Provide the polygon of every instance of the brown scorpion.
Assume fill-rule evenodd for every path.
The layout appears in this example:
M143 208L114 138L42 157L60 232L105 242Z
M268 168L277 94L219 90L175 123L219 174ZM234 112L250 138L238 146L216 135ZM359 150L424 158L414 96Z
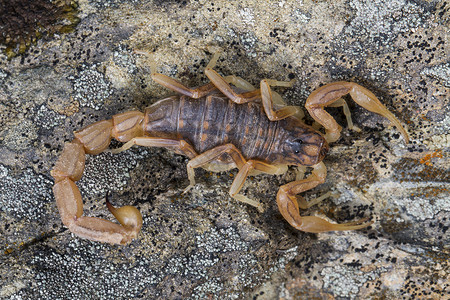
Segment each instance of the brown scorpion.
M62 221L75 235L92 240L117 244L126 244L136 237L142 226L142 216L136 208L131 206L115 208L107 201L107 207L121 225L105 219L83 216L83 203L80 192L75 183L83 175L86 153L96 155L107 149L112 138L125 143L122 147L111 151L120 152L136 145L151 147L164 147L188 157L187 172L190 183L184 192L195 185L194 169L200 167L215 171L222 171L237 167L239 170L229 190L230 197L260 208L260 204L239 193L247 177L258 173L279 174L286 172L288 165L313 167L308 177L280 186L276 199L279 210L285 219L295 228L302 231L316 233L330 231L353 230L364 228L372 224L367 218L343 224L333 224L320 217L300 215L299 208L305 209L319 202L320 198L308 202L298 194L311 189L324 182L327 174L326 167L322 161L329 148L328 143L338 140L342 128L323 108L327 106L343 106L350 126L351 122L346 102L340 97L349 94L357 104L390 120L408 143L408 135L400 123L370 91L355 83L341 81L328 84L312 92L306 101L306 108L314 120L325 128L325 136L301 121L299 107L285 105L278 94L271 91L270 86L292 86L294 81L286 82L266 79L261 81L259 90L239 77L234 75L223 77L213 70L218 58L217 52L204 71L211 82L195 89L190 89L174 79L152 71L152 79L163 86L181 94L158 101L143 111L130 111L112 116L112 119L96 122L74 133L75 137L72 142L66 143L62 153L51 173L55 181L53 190Z

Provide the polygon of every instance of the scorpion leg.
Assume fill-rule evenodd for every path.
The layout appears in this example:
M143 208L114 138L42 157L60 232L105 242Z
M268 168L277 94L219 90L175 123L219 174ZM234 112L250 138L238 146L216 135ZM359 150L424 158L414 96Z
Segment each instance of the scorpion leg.
M339 82L331 83L321 87L311 93L306 102L305 106L312 117L325 128L326 132L325 138L326 138L328 142L333 142L339 139L342 127L337 124L333 117L324 110L324 107L329 106L348 93L356 103L370 111L385 117L395 125L402 135L407 144L409 140L408 135L406 131L395 116L378 100L374 94L365 88L355 83L341 81Z
M236 87L244 91L248 92L253 91L256 89L252 84L240 77L235 75L227 75L229 76L225 76L224 79L227 83L231 83L232 84Z
M259 99L261 97L261 93L259 89L254 90L241 93L236 93L230 85L225 78L220 75L210 67L205 68L205 74L211 81L215 86L218 89L226 96L231 100L236 103L240 104L245 103ZM233 80L233 77L228 77L228 80Z
M206 68L205 73L214 85L225 95L234 102L240 104L254 101L261 98L266 113L269 119L273 121L282 119L297 113L299 109L294 106L287 106L282 108L277 111L272 110L274 101L279 106L284 106L284 103L279 95L270 90L269 86L280 86L289 87L293 85L293 80L289 82L279 81L267 79L261 81L261 88L259 89L248 91L240 94L234 91L234 89L230 86L229 82L235 82L239 85L250 87L241 83L245 81L234 75L223 77L211 68Z
M172 78L162 74L158 73L152 73L152 79L156 82L165 87L183 95L196 99L209 95L212 92L217 89L214 83L209 83L194 89L187 87L180 82ZM255 89L252 85L240 77L231 75L224 78L225 81L231 83L236 86L246 91L254 91Z
M289 183L280 187L277 196L277 202L280 212L290 225L299 230L306 232L318 233L320 232L333 231L354 230L364 228L372 224L372 222L365 222L369 219L365 218L358 221L340 224L333 224L319 217L311 216L301 217L299 211L299 203L297 202L297 198L302 196L295 196L300 193L311 189L324 182L326 177L326 168L322 162L312 167L315 168L307 178ZM313 205L300 198L301 208Z
M301 112L300 108L296 106L285 106L275 111L274 108L274 99L275 93L271 92L270 86L282 86L291 87L294 81L286 82L272 80L266 79L260 82L261 97L263 106L267 116L269 120L273 121L277 121L293 115L298 114Z
M237 87L238 88L248 92L256 90L256 89L252 84L240 77L235 75L230 75L222 78L227 82L225 83L230 83ZM213 69L215 66L219 57L220 57L221 51L217 51L213 56L206 68L207 69Z
M232 84L238 88L248 92L256 90L256 89L252 84L240 77L235 75L231 75L221 78L224 79L226 83L230 83ZM213 69L215 66L220 56L222 51L221 52L220 50L215 52L212 58L208 64L205 69L205 73L206 73L206 69ZM221 77L220 74L219 77Z
M347 125L350 130L355 130L353 131L361 132L361 129L355 126L352 121L350 111L346 101L344 99L340 98L339 99L327 106L330 107L342 107L343 109L343 111L347 121Z
M156 67L155 60L151 59L151 55L147 51L136 50L135 53L143 55L150 58L150 62L151 76L154 81L167 88L183 95L193 98L197 99L205 96L209 94L216 89L214 85L210 83L199 87L195 89L188 88L180 82L172 78L162 74L156 72Z
M156 67L152 62L151 66L152 72L151 76L154 81L165 87L183 95L196 99L206 96L218 88L212 83L209 83L205 85L199 87L195 89L191 89L180 82L172 78L162 74L156 72ZM252 91L256 89L249 83L241 78L237 76L227 76L225 80L232 83L236 86L242 88L247 91ZM216 52L210 62L208 63L207 68L213 68L217 61L220 55L220 52Z
M151 76L154 81L165 87L183 95L196 99L203 97L209 94L216 89L216 87L212 82L194 89L189 88L184 85L180 82L172 78L162 74L157 73L153 73Z
M183 140L178 140L165 138L153 137L136 137L125 143L122 147L115 149L111 150L112 153L116 154L129 149L134 145L149 147L162 147L172 149L179 154L183 154L189 157L189 158L193 158L197 156L196 152L190 144Z
M218 158L223 154L226 153L231 157L238 169L242 168L246 161L238 149L232 144L225 144L206 151L203 153L193 158L188 162L187 167L187 171L190 184L185 190L184 192L186 192L195 185L195 175L194 168L196 168L204 166Z
M66 143L62 153L51 173L55 181L53 191L63 224L73 233L81 237L96 241L118 244L126 244L136 237L142 225L142 217L140 213L135 207L127 206L115 209L112 205L107 205L121 225L100 218L83 216L83 201L79 190L75 183L82 177L85 163L85 154L99 154L108 147L112 137L122 141L128 140L131 136L142 134L141 122L144 116L141 112L133 111L113 116L113 120L108 120L97 122L75 133L75 139L70 143Z
M231 100L239 104L245 103L256 100L260 98L262 99L263 106L267 116L272 121L277 121L298 113L300 118L302 117L300 108L293 106L286 106L279 94L271 91L269 86L273 86L292 87L294 80L287 82L268 79L262 80L260 84L260 89L256 89L249 83L240 77L233 75L222 77L215 71L213 69L218 57L218 53L216 53L208 65L205 70L205 74L218 89ZM243 93L237 93L230 85L230 83L246 91ZM283 107L275 111L274 110L274 102L277 106L281 106Z
M251 171L255 170L263 172L269 174L275 174L279 173L280 168L278 166L272 165L256 160L248 160L239 171L234 180L230 188L229 193L231 197L237 200L251 205L256 207L261 213L263 210L261 204L254 200L252 200L242 194L238 194L242 188L244 184L246 179L249 175ZM253 204L257 204L256 206Z
M209 150L195 157L188 162L187 167L188 177L190 181L190 185L185 190L185 192L195 185L195 178L194 168L201 167L215 160L225 153L229 155L239 169L239 171L234 180L229 191L230 196L237 200L251 205L261 210L261 204L258 202L238 193L242 187L247 177L252 170L257 170L265 173L276 174L280 168L257 160L250 160L246 161L240 151L232 144L225 144Z
M215 71L213 69L216 64L219 57L220 57L221 51L217 51L212 58L205 69L205 74L218 89L231 100L236 103L240 104L256 100L260 97L260 91L256 89L248 82L238 76L232 75L224 77L220 75ZM235 92L230 85L230 82L237 87L244 90L245 92L240 94Z
M260 85L261 99L266 114L271 121L279 120L287 117L292 115L296 115L299 119L303 119L304 115L303 110L296 106L287 106L287 105L282 98L278 93L271 90L269 86L277 86L292 87L294 80L288 82L266 79L261 81ZM234 75L231 75L224 77L224 80L243 90L248 91L254 91L255 89L251 84L240 77ZM274 109L279 109L275 112Z

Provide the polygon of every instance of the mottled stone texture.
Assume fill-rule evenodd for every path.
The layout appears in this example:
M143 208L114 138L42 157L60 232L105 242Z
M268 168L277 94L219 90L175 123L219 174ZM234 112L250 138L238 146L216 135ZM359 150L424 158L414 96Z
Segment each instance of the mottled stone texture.
M6 54L0 55L0 298L5 299L405 299L440 299L448 290L450 229L449 170L450 117L449 108L450 70L449 56L450 6L448 1L377 0L297 1L248 0L238 1L118 1L80 0L77 8L80 21L73 32L44 36L21 55L8 60ZM260 175L250 179L244 188L246 195L263 202L264 213L229 198L227 191L236 172L213 173L197 170L198 185L186 195L180 195L187 183L186 159L163 149L136 148L118 155L107 153L87 158L86 172L79 185L85 201L85 214L109 218L103 199L108 190L115 205L133 204L145 215L141 235L127 247L114 246L78 239L62 226L51 190L53 182L49 172L62 150L63 143L73 138L73 131L119 112L142 108L171 93L150 80L150 62L154 62L159 72L174 77L190 86L199 86L207 81L202 71L217 47L225 50L216 69L223 75L236 74L257 85L262 78L298 79L293 88L278 90L289 104L303 106L307 95L322 84L338 80L351 80L371 89L407 128L412 141L406 145L396 129L385 120L349 102L354 121L362 132L345 130L324 161L329 171L326 183L304 195L309 199L332 190L333 196L303 214L324 215L336 223L373 215L375 223L367 230L318 234L308 234L294 230L283 220L276 207L275 198L278 186L296 178L293 170L282 176ZM340 109L329 110L345 128L345 119Z

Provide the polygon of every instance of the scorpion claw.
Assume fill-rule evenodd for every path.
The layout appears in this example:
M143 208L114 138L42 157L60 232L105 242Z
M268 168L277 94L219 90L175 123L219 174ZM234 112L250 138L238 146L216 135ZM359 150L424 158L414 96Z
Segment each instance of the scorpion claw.
M289 183L280 187L277 197L277 203L280 211L284 218L296 229L306 232L317 233L331 231L355 230L365 228L373 223L366 218L352 222L340 224L333 224L320 217L312 216L301 217L299 211L299 207L303 208L307 208L317 203L323 199L323 196L309 203L302 199L298 202L296 195L297 194L312 188L325 181L326 173L325 165L322 162L312 167L315 168L307 178Z
M356 221L340 224L334 224L329 222L322 218L314 216L300 216L298 203L295 195L291 195L282 189L281 188L277 196L277 202L281 213L286 220L296 229L306 232L316 233L332 231L336 231L355 230L364 228L369 226L374 223L368 219L370 218L364 218Z
M356 230L361 229L367 227L374 222L365 222L368 218L363 219L353 222L338 224L333 224L319 217L311 216L307 216L305 217L301 217L301 221L297 228L298 229L306 232L317 233L331 231L335 231Z
M349 127L353 127L347 105L341 98L343 95L349 94L356 103L368 110L386 118L394 125L395 125L402 135L406 143L410 142L408 134L399 121L377 98L374 94L365 88L355 83L341 81L328 84L319 88L311 93L306 102L305 106L313 118L325 128L326 132L325 136L328 142L333 142L339 139L342 127L335 121L333 117L324 110L324 107L329 106L343 106L349 125Z

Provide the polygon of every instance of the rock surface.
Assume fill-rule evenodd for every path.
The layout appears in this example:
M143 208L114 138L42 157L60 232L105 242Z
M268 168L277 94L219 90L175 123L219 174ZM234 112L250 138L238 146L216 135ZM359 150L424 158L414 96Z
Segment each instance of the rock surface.
M8 59L14 49L0 55L0 298L7 299L337 299L441 299L449 289L450 202L449 189L450 110L449 105L450 73L449 50L450 4L445 1L366 0L328 1L156 1L80 0L78 4L74 31L50 30L22 54ZM150 62L154 62L159 72L173 77L190 86L197 86L206 82L203 70L217 48L224 50L216 68L222 75L236 74L257 85L260 79L297 80L293 88L279 90L288 104L303 106L308 94L322 84L339 80L354 81L372 90L408 129L411 140L408 145L388 121L361 108L349 101L354 122L362 132L345 130L324 161L328 168L327 183L304 194L308 200L332 190L333 196L302 214L321 215L340 223L371 215L376 222L366 230L312 234L295 231L285 222L277 210L275 199L278 186L296 178L294 169L281 176L258 175L249 179L244 189L248 196L261 201L265 209L263 213L228 197L228 189L236 172L213 173L197 170L198 183L187 195L180 194L188 183L185 167L187 159L163 149L134 148L116 155L106 153L88 158L84 177L78 184L84 198L86 214L110 218L104 203L104 195L110 190L114 205L136 205L145 217L140 236L128 246L121 247L87 241L73 236L61 223L52 193L53 181L49 173L65 142L73 139L73 132L91 123L131 109L141 109L171 93L150 80ZM345 126L343 114L339 109L329 109L339 122Z

